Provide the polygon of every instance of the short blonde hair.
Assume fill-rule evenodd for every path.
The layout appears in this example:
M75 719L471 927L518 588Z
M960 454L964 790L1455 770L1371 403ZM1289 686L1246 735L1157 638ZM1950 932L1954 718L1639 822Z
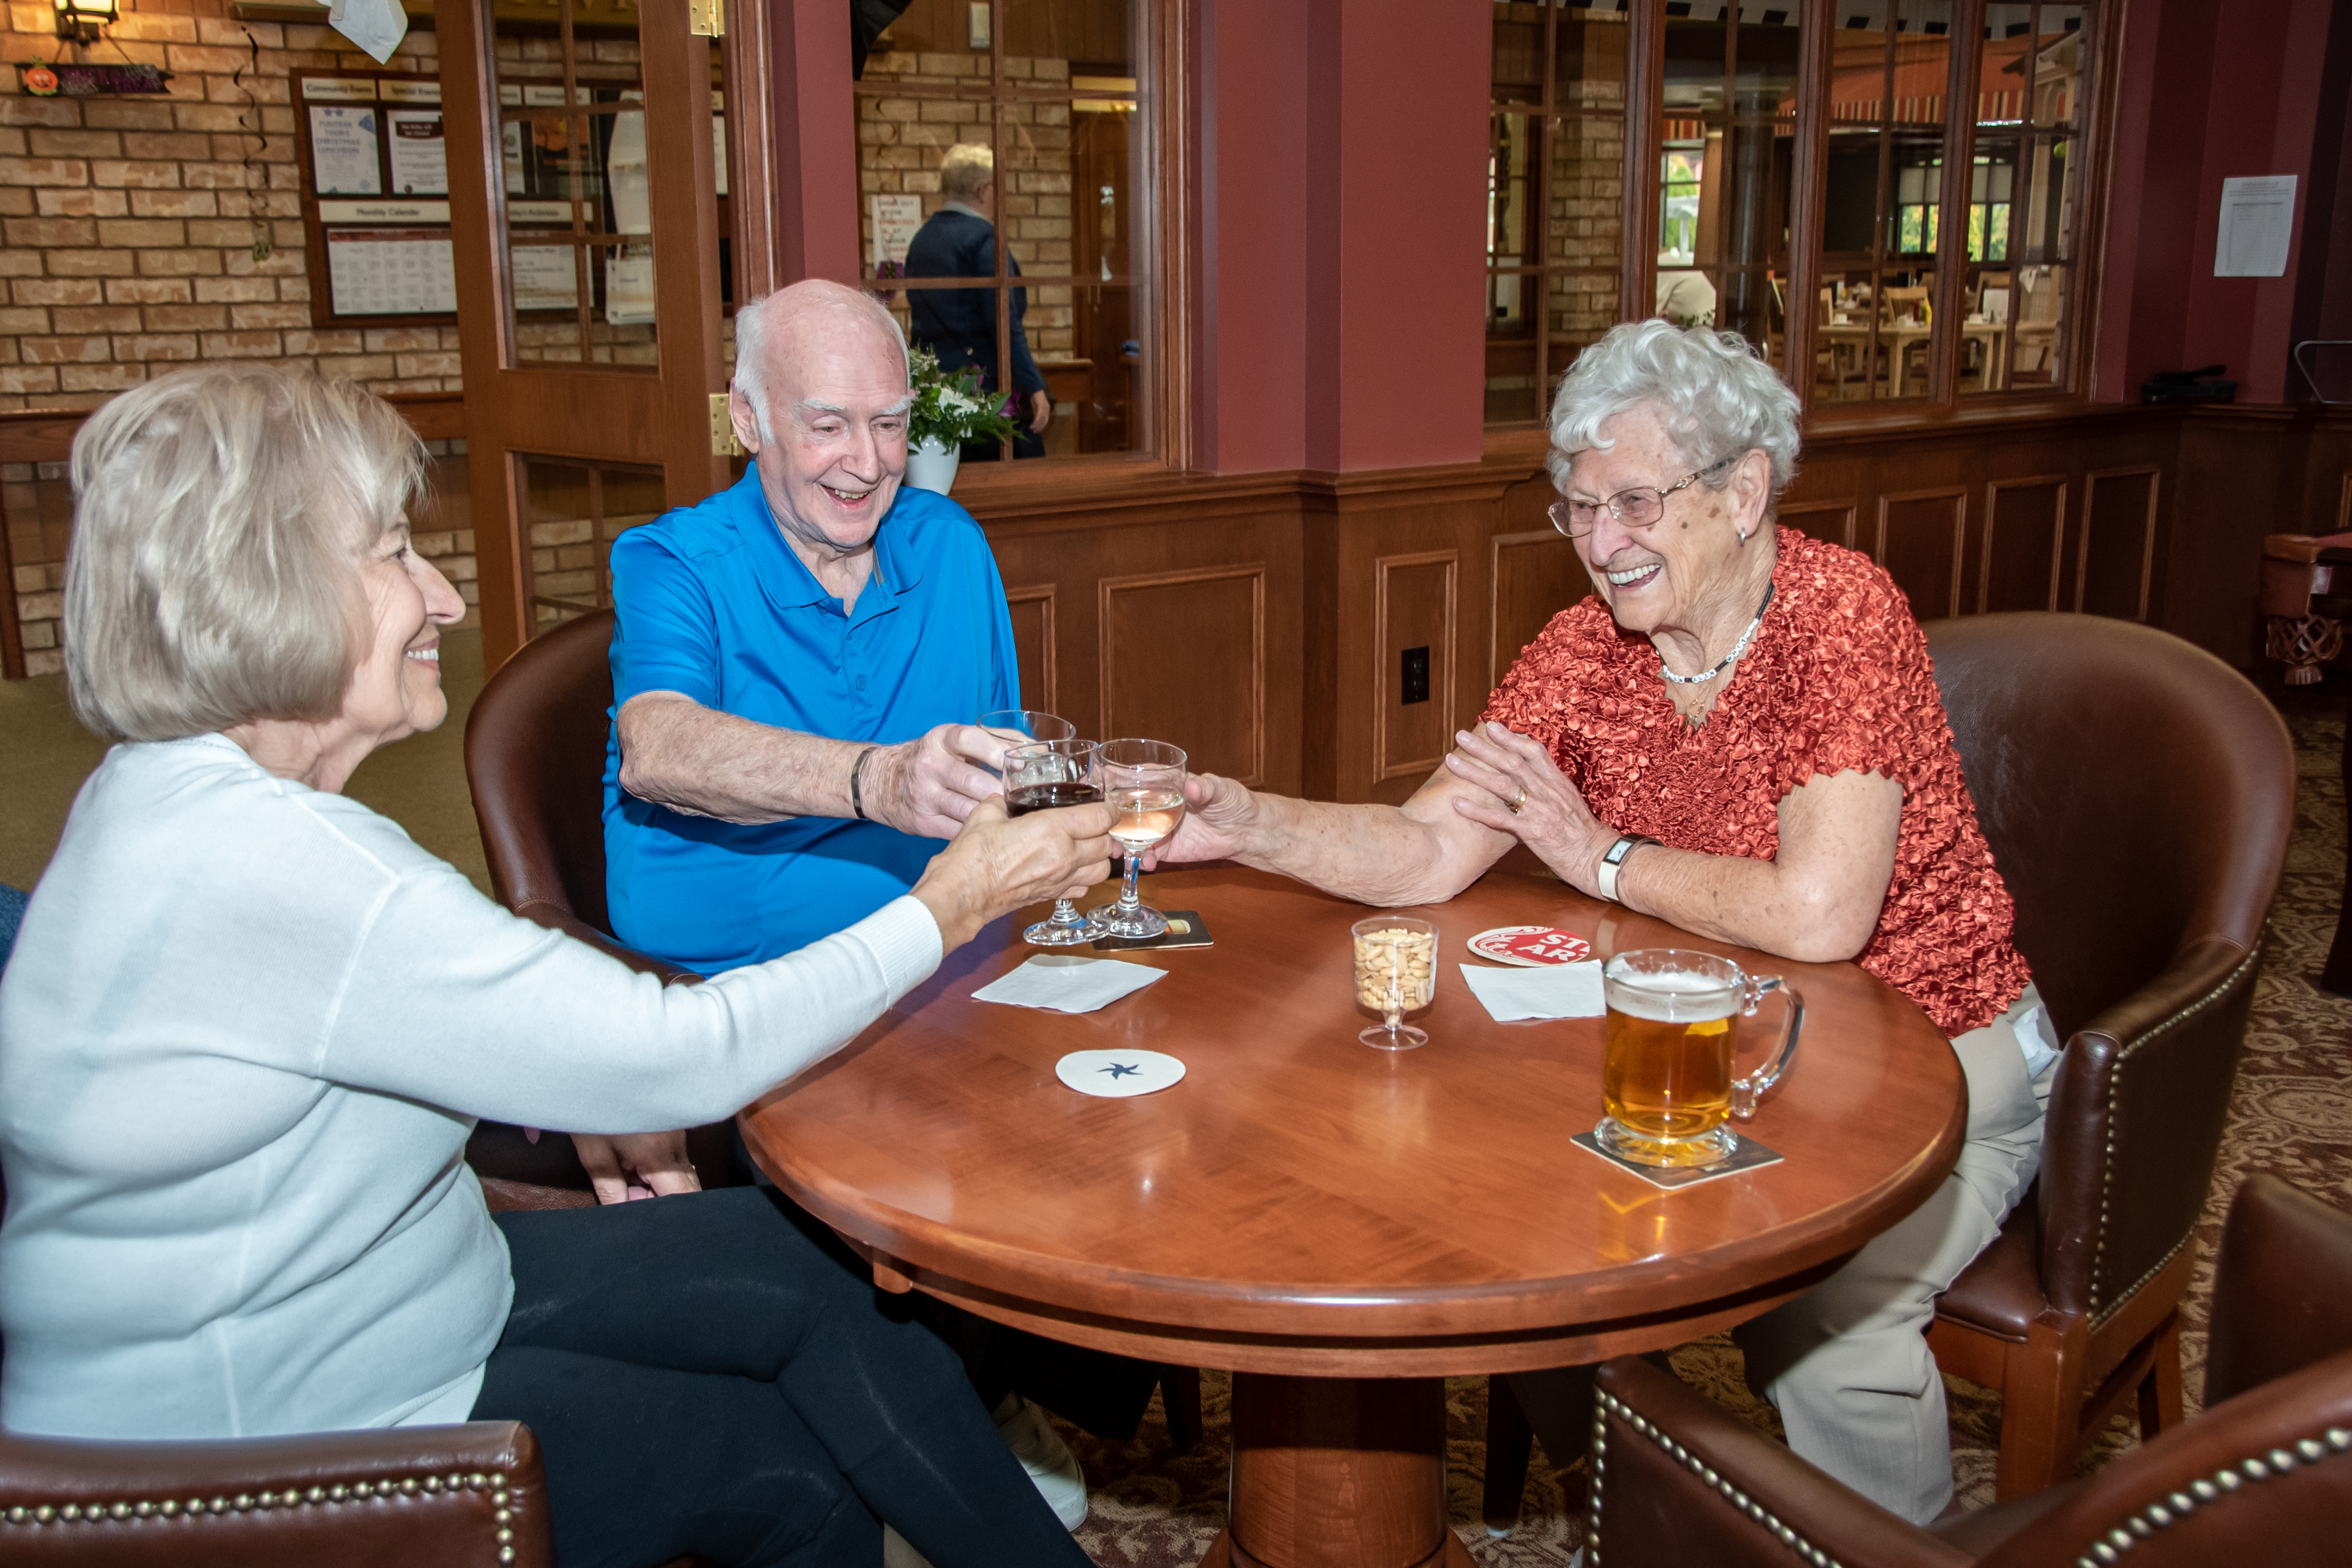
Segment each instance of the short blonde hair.
M950 147L944 155L940 171L941 190L947 196L961 200L976 195L993 182L993 158L992 150L984 144L960 143Z
M71 447L75 518L66 572L64 628L69 698L83 723L108 738L133 741L177 740L264 718L327 719L340 711L365 638L369 613L359 567L367 552L397 524L425 479L423 447L397 411L355 385L297 368L222 363L178 371L119 395L84 423Z

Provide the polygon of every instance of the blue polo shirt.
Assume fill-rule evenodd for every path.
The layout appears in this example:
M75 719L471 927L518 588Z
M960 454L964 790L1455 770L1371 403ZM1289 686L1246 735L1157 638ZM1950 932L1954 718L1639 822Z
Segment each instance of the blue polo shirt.
M875 535L875 570L848 615L791 551L772 518L753 468L732 488L620 535L611 555L617 626L611 647L614 710L642 691L665 690L761 723L845 741L894 743L1019 702L1015 656L1003 586L982 529L961 507L932 492L902 487ZM620 787L617 728L608 741L604 813L610 917L622 942L708 974L790 952L852 924L908 890L942 844L856 819L804 818L746 826L678 814L630 795Z

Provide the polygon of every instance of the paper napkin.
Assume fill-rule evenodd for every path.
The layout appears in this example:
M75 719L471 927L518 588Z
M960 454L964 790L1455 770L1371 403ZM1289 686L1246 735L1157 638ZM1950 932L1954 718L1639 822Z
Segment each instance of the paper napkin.
M1466 984L1496 1022L1601 1016L1605 1011L1601 965L1597 960L1543 968L1500 968L1459 964Z
M1142 964L1065 954L1036 954L1002 977L971 994L976 1000L1075 1014L1095 1011L1159 980L1167 972Z

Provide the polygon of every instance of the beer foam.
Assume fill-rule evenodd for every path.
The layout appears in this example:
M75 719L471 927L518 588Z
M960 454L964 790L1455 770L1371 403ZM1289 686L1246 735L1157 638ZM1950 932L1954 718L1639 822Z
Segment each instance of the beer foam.
M1605 976L1606 1005L1628 1016L1658 1023L1689 1023L1732 1017L1740 1011L1740 990L1699 973L1643 973L1629 977Z

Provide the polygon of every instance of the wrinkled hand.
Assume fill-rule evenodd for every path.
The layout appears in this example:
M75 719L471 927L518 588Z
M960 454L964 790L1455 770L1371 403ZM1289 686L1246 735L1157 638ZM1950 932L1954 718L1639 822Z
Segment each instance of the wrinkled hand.
M684 1131L626 1135L572 1134L576 1154L590 1176L598 1203L603 1205L702 1190L698 1178L688 1154Z
M1219 775L1189 773L1182 784L1188 810L1175 835L1145 856L1144 868L1149 870L1161 864L1231 858L1240 853L1244 831L1256 816L1257 799L1245 786Z
M1547 750L1538 742L1492 721L1456 734L1457 749L1446 756L1445 764L1456 778L1482 792L1485 798L1454 798L1454 808L1463 816L1518 838L1560 878L1581 891L1597 896L1599 858L1619 835L1593 816L1575 784L1559 773ZM1520 807L1515 814L1509 805L1516 800Z
M1047 392L1042 390L1030 394L1029 404L1032 416L1028 427L1033 434L1042 433L1045 429L1053 416L1052 401Z
M977 804L1002 790L1001 781L993 773L1006 742L975 725L951 723L940 725L917 740L877 750L867 758L859 781L866 816L916 836L945 839L955 837Z
M1030 903L1082 890L1110 876L1114 846L1108 836L1116 814L1104 804L1035 811L1017 819L1009 818L1001 797L974 805L950 847L933 859L911 892L932 910L949 951L961 944L991 921Z

